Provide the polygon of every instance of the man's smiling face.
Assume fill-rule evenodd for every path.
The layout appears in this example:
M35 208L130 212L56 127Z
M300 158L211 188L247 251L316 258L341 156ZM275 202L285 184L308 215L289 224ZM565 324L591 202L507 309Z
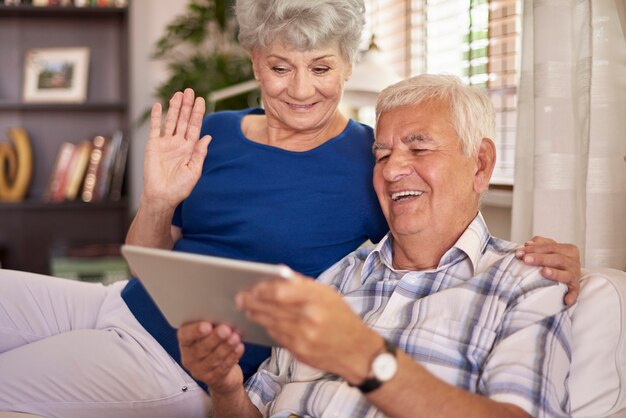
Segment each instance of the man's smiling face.
M475 182L476 158L464 155L460 140L451 122L451 113L447 104L436 100L430 100L419 105L401 107L380 115L376 129L374 186L383 211L395 238L415 236L431 240L455 240L477 214L479 194Z

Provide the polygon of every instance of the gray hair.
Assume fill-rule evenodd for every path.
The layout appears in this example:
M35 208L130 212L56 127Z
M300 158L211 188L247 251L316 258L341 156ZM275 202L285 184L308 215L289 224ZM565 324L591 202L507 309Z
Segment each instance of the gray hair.
M343 57L348 62L354 62L359 46L362 32L365 22L365 9L363 0L237 0L235 10L240 29L239 36L239 42L248 52L267 47L277 40L290 47L300 50L308 50L322 48L337 42Z
M441 75L423 74L399 82L388 87L378 95L376 107L376 122L384 112L385 113L399 107L418 105L432 99L439 100L449 104L452 124L461 142L463 152L467 155L475 155L483 138L495 139L495 114L493 106L488 96L482 92L474 88L463 84L458 77L451 75Z

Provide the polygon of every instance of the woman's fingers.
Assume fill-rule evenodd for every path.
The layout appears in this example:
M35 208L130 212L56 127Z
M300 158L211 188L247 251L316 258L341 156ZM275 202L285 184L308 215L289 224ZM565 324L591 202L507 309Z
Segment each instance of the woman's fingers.
M155 103L151 109L150 123L149 134L149 139L159 138L161 134L161 128L162 108L160 103Z
M174 135L182 104L183 100L183 93L177 91L170 100L168 110L166 116L164 134L167 135Z
M546 237L538 236L533 236L528 242L527 240L527 244L533 244L531 243L542 244L551 244L556 243L556 241L552 239Z
M185 138L192 141L198 140L200 136L201 129L202 123L206 109L204 98L198 97L194 101L193 106L189 120L189 124L187 128Z
M186 135L190 118L192 114L192 108L194 105L194 101L195 95L193 90L189 88L186 88L183 93L182 102L179 113L177 123L175 129L174 134L186 138Z
M577 299L580 288L581 267L580 254L577 246L570 244L557 243L556 241L546 238L537 236L524 244L524 246L516 250L516 256L521 259L527 264L531 265L542 266L541 272L543 276L549 279L563 283L568 286L568 292L565 297L564 300L567 305L573 304Z
M189 160L187 165L191 170L201 174L202 167L208 151L208 146L212 138L211 136L207 135L198 141L194 141L194 148L191 156Z
M580 256L579 250L576 245L565 243L557 243L551 240L546 240L545 242L531 241L526 242L523 247L517 249L527 253L545 254L556 253L575 259L579 260Z
M564 301L567 306L571 306L572 305L576 302L579 295L580 287L579 283L576 285L568 285L568 292L565 297Z
M196 98L193 90L188 88L183 92L176 92L170 100L163 129L161 129L162 117L162 108L159 103L155 103L151 109L149 136L150 139L157 138L164 136L170 136L179 135L188 140L198 140L200 133L203 119L206 108L204 99L200 98Z

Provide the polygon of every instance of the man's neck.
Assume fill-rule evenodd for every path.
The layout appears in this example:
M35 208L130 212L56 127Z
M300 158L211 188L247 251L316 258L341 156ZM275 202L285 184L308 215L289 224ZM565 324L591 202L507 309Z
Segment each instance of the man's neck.
M417 271L434 269L438 266L439 262L447 250L453 246L457 239L453 239L451 243L438 242L434 242L434 238L422 238L418 236L413 236L409 237L394 237L393 244L393 268L400 270L406 270ZM428 242L425 246L424 242Z
M445 236L432 231L427 231L417 234L393 236L392 247L392 261L394 269L417 271L434 269L438 266L441 259L448 250L452 248L470 224L476 215L476 213L459 227L456 233L449 233Z

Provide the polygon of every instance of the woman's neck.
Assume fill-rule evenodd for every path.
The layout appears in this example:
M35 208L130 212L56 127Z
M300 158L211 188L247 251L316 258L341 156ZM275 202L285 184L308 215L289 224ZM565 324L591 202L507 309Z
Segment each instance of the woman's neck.
M331 139L339 135L344 130L348 123L348 119L344 115L337 111L325 125L308 130L298 130L290 129L279 121L265 115L247 115L242 122L242 130L245 136L252 141L291 151L302 152L316 148Z

